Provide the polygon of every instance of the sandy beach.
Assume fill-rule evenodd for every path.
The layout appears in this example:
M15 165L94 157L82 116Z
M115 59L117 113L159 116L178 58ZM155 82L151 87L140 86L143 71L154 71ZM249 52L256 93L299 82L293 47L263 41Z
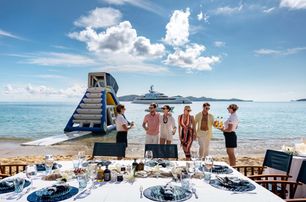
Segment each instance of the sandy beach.
M53 154L56 160L70 160L81 150L85 151L89 158L93 148L94 142L115 142L115 134L111 134L104 136L100 136L90 135L87 137L74 140L67 141L62 143L50 146L21 146L20 144L26 140L11 140L9 139L0 141L0 164L25 163L25 164L32 163L38 163L43 162L43 158L45 154ZM245 153L249 151L240 152L239 147L238 149L239 153L237 155L237 165L261 165L264 157L265 150L261 151L255 150L251 153ZM223 143L221 144L219 140L213 141L211 143L211 150L210 152L213 157L215 161L227 161L225 150ZM143 144L138 143L134 142L130 142L126 152L126 158L130 159L137 158L143 158L144 148ZM179 159L182 160L184 159L184 154L181 148L179 146Z

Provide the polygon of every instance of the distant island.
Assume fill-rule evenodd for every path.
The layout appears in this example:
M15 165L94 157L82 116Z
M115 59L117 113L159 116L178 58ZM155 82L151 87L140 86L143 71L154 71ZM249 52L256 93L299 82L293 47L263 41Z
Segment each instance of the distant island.
M306 98L302 99L295 100L298 101L306 101Z
M220 99L204 97L200 97L186 96L188 97L184 97L194 102L201 101L224 101L241 102L253 102L253 100L244 100L235 98L227 99ZM119 99L121 101L132 101L137 97L140 95L135 95L134 94L130 95L120 96ZM176 96L179 97L183 97L181 96Z

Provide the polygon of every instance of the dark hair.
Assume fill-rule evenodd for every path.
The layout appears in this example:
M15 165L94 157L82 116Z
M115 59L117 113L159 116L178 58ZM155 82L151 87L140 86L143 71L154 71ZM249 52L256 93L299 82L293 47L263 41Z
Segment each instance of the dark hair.
M157 104L156 103L152 103L149 105L155 108L157 108Z
M239 108L236 104L235 104L230 104L228 108L232 109L235 113Z
M164 108L167 109L169 112L171 109L169 105L165 105L161 108L164 109Z
M117 113L121 113L123 108L124 110L125 108L125 106L121 104L118 104L116 107L116 111Z
M203 107L210 106L210 104L209 103L205 103L204 102Z

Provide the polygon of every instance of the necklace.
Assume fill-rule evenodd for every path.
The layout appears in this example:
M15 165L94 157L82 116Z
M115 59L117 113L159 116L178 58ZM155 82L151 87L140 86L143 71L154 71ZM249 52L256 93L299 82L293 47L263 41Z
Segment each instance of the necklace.
M163 122L165 125L168 121L168 117L164 115L163 116Z

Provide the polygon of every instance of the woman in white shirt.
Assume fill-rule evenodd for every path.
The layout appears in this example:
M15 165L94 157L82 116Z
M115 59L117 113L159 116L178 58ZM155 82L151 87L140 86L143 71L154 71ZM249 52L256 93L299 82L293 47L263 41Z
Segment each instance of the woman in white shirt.
M236 164L235 149L237 146L237 139L236 132L235 132L238 126L239 121L236 112L239 107L235 104L230 104L227 109L230 114L229 118L224 122L224 127L220 129L223 133L225 138L225 143L228 156L230 165L233 166L237 165Z
M175 120L171 114L169 112L171 109L169 105L165 105L162 107L163 113L163 115L160 115L160 119L159 117L160 123L160 144L171 144L171 143L173 139L173 135L174 135L176 131L176 127Z
M133 125L133 121L130 125L129 123L126 119L124 115L125 110L126 110L124 105L120 104L118 106L117 104L116 111L117 112L116 121L115 119L117 133L116 138L116 142L119 143L125 143L127 148L128 145L127 136L127 134L129 129L131 129L134 124Z

